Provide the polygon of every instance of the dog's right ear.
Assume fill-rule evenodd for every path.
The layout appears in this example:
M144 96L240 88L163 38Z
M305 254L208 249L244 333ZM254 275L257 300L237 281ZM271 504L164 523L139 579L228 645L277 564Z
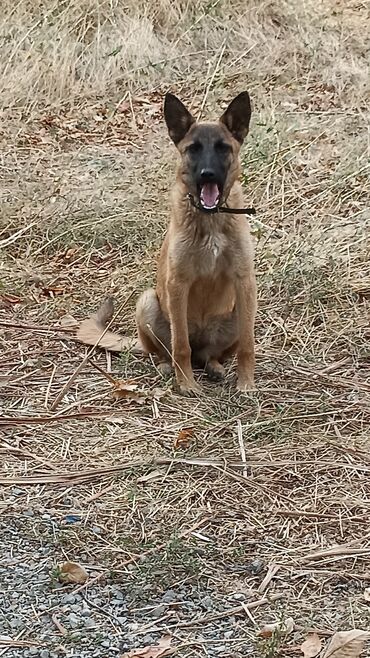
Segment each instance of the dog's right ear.
M165 97L164 108L164 115L169 134L171 138L176 145L184 138L192 124L195 122L195 119L180 100L174 95L168 92Z

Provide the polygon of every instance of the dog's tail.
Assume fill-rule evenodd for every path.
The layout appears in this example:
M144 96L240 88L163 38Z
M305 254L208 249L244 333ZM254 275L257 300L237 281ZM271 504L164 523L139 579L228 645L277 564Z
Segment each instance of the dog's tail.
M112 298L107 298L103 303L96 313L80 323L76 333L76 339L84 344L101 347L113 352L119 352L128 349L136 353L142 353L143 349L137 339L132 337L126 337L114 332L104 330L113 316L113 303Z

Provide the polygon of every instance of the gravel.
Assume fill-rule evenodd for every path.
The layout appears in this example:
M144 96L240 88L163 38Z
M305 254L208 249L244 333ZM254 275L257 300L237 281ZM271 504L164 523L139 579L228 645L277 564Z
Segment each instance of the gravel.
M18 637L30 646L7 648L6 658L108 658L121 655L126 651L158 642L171 625L192 620L235 605L236 600L245 600L244 594L239 598L235 592L226 597L196 582L179 585L163 591L136 581L134 569L128 572L128 582L124 584L111 581L100 581L77 593L74 585L61 586L55 578L55 565L66 560L59 543L60 533L63 529L51 515L27 509L25 514L8 518L0 524L0 636L14 640ZM207 657L217 658L221 655L244 656L250 652L230 651L235 636L246 644L246 638L240 630L235 631L235 618L226 618L176 633L176 641L203 641ZM82 553L68 557L83 564L89 571L89 566L82 558L89 558Z

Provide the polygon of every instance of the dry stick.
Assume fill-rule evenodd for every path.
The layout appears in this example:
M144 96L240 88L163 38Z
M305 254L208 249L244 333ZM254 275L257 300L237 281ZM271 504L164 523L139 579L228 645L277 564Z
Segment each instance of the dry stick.
M351 548L354 546L370 538L370 532L361 538L359 538L345 544L332 547L318 551L310 553L307 555L302 557L298 562L304 562L309 561L315 559L335 556L348 555L355 555L359 552L370 551L370 547L358 548Z
M201 458L183 458L159 457L159 458L136 460L132 460L113 466L77 471L52 475L46 475L42 474L38 476L10 477L6 478L0 477L0 484L7 485L21 484L25 485L53 483L52 484L69 482L70 485L76 484L108 475L112 475L128 469L142 467L151 467L163 465L167 465L171 466L180 464L193 466L214 468L231 479L241 482L250 484L252 486L258 488L266 493L266 487L250 479L246 480L240 475L228 469L237 468L243 467L243 462L228 462L224 460ZM272 462L250 462L251 466L259 465L258 466L271 468L280 465ZM357 465L344 463L339 465L348 468L362 471L370 470L370 467L364 467ZM320 465L327 465L332 466L331 462L327 463L322 462ZM72 415L64 418L74 417L77 415Z
M264 593L268 587L271 581L274 577L279 569L280 569L280 565L274 564L274 563L269 566L269 567L266 575L262 582L258 588L258 593L260 594L264 594Z
M243 467L243 471L242 473L244 478L248 478L248 470L246 460L246 455L244 443L243 438L242 427L240 419L237 419L237 431L240 451L242 463L246 465Z
M123 303L119 307L115 314L112 317L93 346L89 349L87 353L79 365L64 386L58 395L54 402L50 407L51 411L54 411L65 395L68 391L86 363L90 358L101 340L107 332L113 322L118 316L126 305L132 296L134 292L131 292Z
M53 416L41 416L29 417L25 416L21 417L0 417L0 426L27 425L41 424L60 421L60 422L72 420L79 420L89 418L104 418L112 416L112 410L108 410L104 411L99 410L95 411L85 412L80 412L69 414L60 414Z
M15 323L1 320L0 322L0 326L8 328L22 329L24 330L44 332L58 332L63 333L70 334L75 332L75 328L69 327L65 327L42 325L32 325L19 323Z
M200 618L192 621L169 625L167 628L188 628L197 625L209 623L215 620L220 619L242 613L245 613L245 608L251 610L278 600L284 597L283 593L272 594L269 598L263 598L250 603L234 607L227 610Z
M198 114L197 120L199 121L201 117L207 98L211 87L223 57L225 51L226 45L226 37L221 46L220 53L216 63L215 67L208 84L201 104L200 110Z
M68 633L67 629L60 623L58 619L56 614L53 614L52 616L52 620L54 624L61 634L63 636L67 635Z
M88 358L89 363L95 368L105 377L113 384L117 384L117 380L111 375L102 368L95 362L92 359Z

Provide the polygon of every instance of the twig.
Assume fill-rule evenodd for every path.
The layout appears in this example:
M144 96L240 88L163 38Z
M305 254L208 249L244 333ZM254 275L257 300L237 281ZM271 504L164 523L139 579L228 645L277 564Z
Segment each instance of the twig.
M243 467L243 471L242 473L244 478L248 478L248 470L246 462L246 455L244 443L243 438L242 428L241 421L240 419L237 419L237 431L240 451L242 463L246 465Z
M68 632L66 628L60 623L55 613L52 616L52 620L54 624L59 631L63 636L68 634Z
M52 416L41 416L29 417L25 416L21 417L0 417L0 426L25 425L31 425L74 420L78 420L88 418L104 418L112 416L112 411L105 410L107 411L96 410L98 411L84 412L79 412L71 414L59 414Z
M90 358L88 358L88 362L96 369L113 384L117 383L116 382L116 379L102 368L101 369L100 365L95 362Z
M328 557L348 555L357 555L366 552L370 552L370 547L358 548L351 548L354 546L370 538L370 532L362 538L356 539L343 545L340 545L314 552L302 557L299 561L304 562Z
M56 332L69 334L71 333L75 333L75 328L71 327L65 327L42 325L32 325L19 323L15 323L1 320L0 322L0 326L8 328L20 329L24 330L44 332Z
M214 79L216 75L223 57L225 51L226 45L226 37L222 44L220 49L220 53L216 63L215 67L205 91L197 118L198 121L201 117L207 98Z
M272 579L273 579L277 572L280 568L280 566L276 564L271 564L268 569L267 573L262 582L258 588L258 591L261 595L265 592L269 585Z
M239 614L245 613L247 608L250 610L269 604L283 598L284 594L282 593L272 594L269 598L262 598L253 602L227 609L221 612L199 618L188 622L184 622L177 624L169 625L168 628L189 628L193 626L207 624L219 619Z

